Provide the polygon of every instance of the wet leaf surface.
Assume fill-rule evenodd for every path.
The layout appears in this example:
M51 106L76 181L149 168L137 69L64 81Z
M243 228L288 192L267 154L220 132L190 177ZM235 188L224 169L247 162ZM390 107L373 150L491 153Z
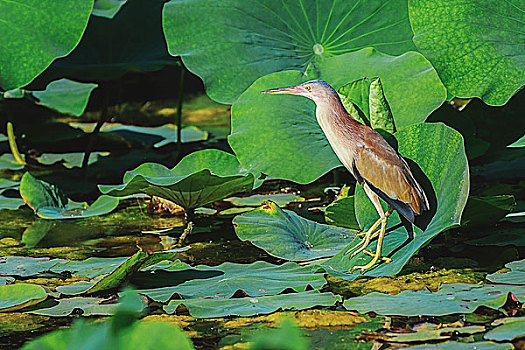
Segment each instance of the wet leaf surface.
M18 284L4 285L0 285L0 312L6 312L21 309L39 303L47 298L47 294L43 287L38 285L22 283L16 283Z
M333 256L355 238L355 232L347 229L328 226L305 219L291 211L283 210L274 202L269 201L259 208L244 214L235 217L233 221L236 233L241 240L248 240L258 247L263 249L271 255L291 261L303 261Z
M525 260L511 262L505 265L506 268L510 269L510 271L502 273L503 272L488 275L487 278L490 281L494 283L500 283L518 285L525 285Z
M488 332L484 335L484 339L497 341L500 342L505 340L510 341L525 336L525 317L513 317L509 318L499 319L495 321L491 325L496 327Z

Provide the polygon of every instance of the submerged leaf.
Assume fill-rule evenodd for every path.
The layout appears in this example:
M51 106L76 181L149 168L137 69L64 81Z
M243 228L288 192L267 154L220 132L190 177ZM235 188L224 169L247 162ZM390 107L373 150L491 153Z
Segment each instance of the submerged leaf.
M233 223L236 233L241 240L248 240L256 246L265 250L271 255L291 261L303 261L333 256L346 246L355 238L355 232L345 229L323 225L301 217L294 212L280 209L278 205L272 201L268 201L259 208L252 211L235 217Z

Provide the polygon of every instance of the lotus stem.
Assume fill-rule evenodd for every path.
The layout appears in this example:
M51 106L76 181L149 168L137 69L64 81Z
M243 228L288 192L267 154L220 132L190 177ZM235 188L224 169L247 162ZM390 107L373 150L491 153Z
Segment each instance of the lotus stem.
M191 233L194 225L192 221L188 221L187 225L183 232L179 238L177 245L178 247L182 247L182 246L187 235Z
M185 68L181 63L181 70L179 84L179 90L177 110L177 121L176 119L177 125L177 149L178 157L180 157L182 146L182 112L184 93L184 82Z
M19 152L16 142L14 132L13 124L9 121L7 123L7 133L9 145L12 153L17 163L24 165L26 165L26 163Z
M84 172L84 176L87 176L87 169L90 155L92 152L93 147L98 134L101 128L108 118L109 100L109 91L106 87L105 92L103 106L100 117L96 125L89 138L89 140L85 150L85 152L81 167Z

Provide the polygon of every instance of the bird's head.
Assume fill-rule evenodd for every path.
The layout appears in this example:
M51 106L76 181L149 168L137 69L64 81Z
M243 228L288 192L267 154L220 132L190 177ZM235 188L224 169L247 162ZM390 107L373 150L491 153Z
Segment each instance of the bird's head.
M322 80L313 80L298 85L261 91L261 93L268 94L287 94L298 95L306 97L312 100L317 103L321 103L328 100L333 97L337 97L337 92L326 82Z

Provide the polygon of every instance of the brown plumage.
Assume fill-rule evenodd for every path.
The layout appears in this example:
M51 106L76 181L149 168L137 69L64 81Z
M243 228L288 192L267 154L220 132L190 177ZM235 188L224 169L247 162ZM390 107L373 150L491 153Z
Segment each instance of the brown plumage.
M264 91L263 93L275 93L301 95L312 99L316 104L316 117L332 148L342 163L363 187L378 212L380 219L366 233L362 242L349 251L351 251L360 245L364 245L354 252L352 256L364 250L372 238L379 236L376 254L370 263L364 266L356 266L363 271L369 268L379 260L382 241L386 227L386 219L394 208L410 222L414 222L415 215L419 215L424 210L429 210L428 200L423 190L414 177L408 165L395 149L391 147L381 135L371 128L356 121L345 109L336 91L326 82L319 80L314 80L295 86ZM389 204L389 210L385 214L377 198L381 198ZM380 224L380 232L374 232ZM387 261L391 259L381 258Z

